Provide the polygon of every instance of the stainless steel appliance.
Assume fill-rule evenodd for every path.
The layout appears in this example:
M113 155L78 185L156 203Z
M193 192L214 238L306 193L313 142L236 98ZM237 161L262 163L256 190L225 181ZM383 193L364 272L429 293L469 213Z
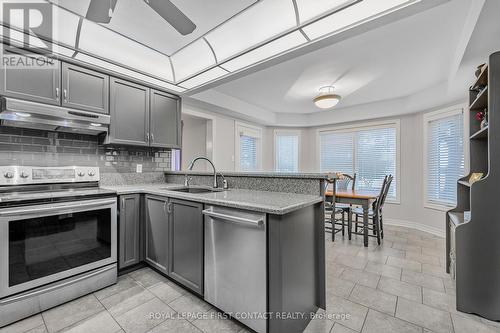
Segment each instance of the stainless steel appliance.
M1 107L0 117L1 125L6 126L28 128L38 129L63 132L70 132L96 135L102 133L108 132L110 121L110 116L104 114L77 110L63 107L47 105L34 102L26 101L10 98L1 98Z
M215 206L211 206L204 210L205 220L205 300L227 313L232 314L240 321L257 332L262 333L266 332L267 322L264 316L267 310L267 250L266 214L262 214Z
M117 201L115 192L98 188L99 169L95 167L13 167L0 167L0 327L20 319L117 282Z

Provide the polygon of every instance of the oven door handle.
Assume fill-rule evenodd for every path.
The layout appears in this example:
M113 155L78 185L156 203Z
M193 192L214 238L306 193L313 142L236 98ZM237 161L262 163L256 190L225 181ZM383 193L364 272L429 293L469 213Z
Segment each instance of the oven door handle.
M0 217L32 215L32 214L43 213L61 210L71 209L75 209L82 210L81 208L90 208L108 205L111 204L116 203L116 198L111 199L83 201L69 204L53 204L36 206L33 208L26 207L22 208L12 209L0 210Z

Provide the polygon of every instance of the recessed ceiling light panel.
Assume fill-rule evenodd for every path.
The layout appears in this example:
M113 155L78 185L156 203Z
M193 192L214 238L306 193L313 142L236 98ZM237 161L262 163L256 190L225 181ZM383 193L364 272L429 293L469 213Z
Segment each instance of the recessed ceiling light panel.
M298 31L296 31L291 33L249 52L244 54L221 65L224 68L232 72L255 64L275 56L304 44L307 43L307 39Z
M297 26L295 12L292 1L288 0L272 0L270 1L261 1L256 4L245 11L234 17L205 36L208 41L213 48L219 61L223 61L268 40Z

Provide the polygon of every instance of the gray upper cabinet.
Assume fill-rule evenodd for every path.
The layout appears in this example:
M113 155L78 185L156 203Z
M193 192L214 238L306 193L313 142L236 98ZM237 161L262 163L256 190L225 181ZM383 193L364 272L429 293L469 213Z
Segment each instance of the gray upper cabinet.
M88 111L109 114L109 76L98 72L63 62L62 69L62 106Z
M174 199L170 199L170 233L169 237L170 249L170 261L169 269L170 277L199 294L203 294L203 243L204 235L202 209L204 204L187 201Z
M181 145L180 140L181 140L180 125L181 117L180 100L172 96L157 90L151 90L151 102L150 125L150 145L154 147L173 148L180 148Z
M122 269L140 262L140 222L141 218L140 211L140 194L132 194L130 195L123 195L119 197L119 203L120 207L119 216L119 264L118 262L119 269Z
M110 85L110 111L111 119L110 132L104 143L110 143L132 145L145 146L149 145L149 122L150 90L149 88L112 77Z
M0 88L0 93L4 96L26 100L36 102L55 105L60 105L60 77L61 63L56 60L49 60L52 61L50 68L34 68L30 69L8 68L4 66L0 66L1 79ZM13 54L3 49L5 55Z
M145 239L145 245L146 249L145 254L145 261L163 273L168 274L168 262L169 258L168 254L169 244L169 238L168 215L167 211L168 199L160 197L147 195L145 199L146 210Z

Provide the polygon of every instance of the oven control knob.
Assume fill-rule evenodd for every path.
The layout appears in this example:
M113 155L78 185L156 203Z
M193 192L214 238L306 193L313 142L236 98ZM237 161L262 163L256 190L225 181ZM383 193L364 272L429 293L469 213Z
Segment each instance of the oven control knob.
M90 171L89 170L88 175L91 177L95 176L95 172L94 171Z
M81 171L79 173L78 171L78 176L81 177L85 176L85 173Z
M4 175L4 177L10 179L14 177L14 174L11 172L6 172Z
M23 178L28 178L29 176L29 174L25 172L21 172L20 177Z

